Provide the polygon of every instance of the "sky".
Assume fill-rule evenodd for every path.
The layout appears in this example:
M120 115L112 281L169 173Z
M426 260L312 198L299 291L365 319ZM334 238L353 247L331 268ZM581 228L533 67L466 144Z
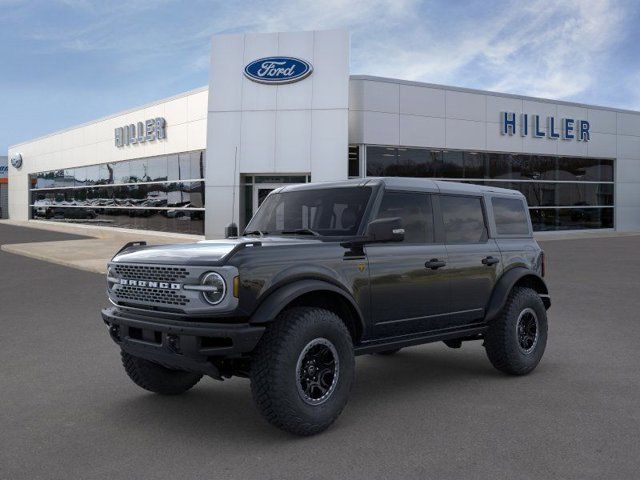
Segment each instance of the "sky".
M330 0L297 2L293 0L250 1L92 0L0 0L0 156L10 145L206 85L208 81L210 36L219 33L291 31L345 28L351 32L351 73L373 75L640 110L640 2L631 0L492 1L432 0Z

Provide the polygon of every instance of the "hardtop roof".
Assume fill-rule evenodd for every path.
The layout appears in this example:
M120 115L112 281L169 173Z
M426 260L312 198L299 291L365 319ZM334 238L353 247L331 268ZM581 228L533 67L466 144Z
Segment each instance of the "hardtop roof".
M470 194L481 195L487 193L509 196L523 197L522 193L518 191L504 188L452 181L444 180L435 180L427 178L393 177L368 177L332 182L316 182L284 186L277 190L281 192L305 190L324 188L360 187L369 186L374 186L382 184L386 187L393 188L418 190L422 191L457 194Z

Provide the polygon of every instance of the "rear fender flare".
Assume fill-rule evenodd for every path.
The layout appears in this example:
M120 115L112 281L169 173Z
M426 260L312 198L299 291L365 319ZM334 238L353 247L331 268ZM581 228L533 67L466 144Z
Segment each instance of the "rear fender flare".
M526 281L527 284L536 290L541 297L546 309L550 308L550 301L548 289L544 281L541 276L529 269L522 267L516 267L510 269L501 276L495 285L486 309L485 321L490 322L496 318L504 308L510 293L514 287L519 282Z

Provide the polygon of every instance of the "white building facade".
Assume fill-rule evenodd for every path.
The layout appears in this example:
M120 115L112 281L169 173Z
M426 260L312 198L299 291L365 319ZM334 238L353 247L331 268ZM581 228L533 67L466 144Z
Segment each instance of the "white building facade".
M599 229L640 232L640 113L557 101L398 80L349 74L349 34L344 31L306 32L213 36L209 86L9 148L9 158L15 166L9 167L9 217L20 220L37 219L204 234L209 238L219 237L230 222L244 226L266 195L282 184L373 176L407 176L437 178L493 185L522 191L528 200L536 231Z

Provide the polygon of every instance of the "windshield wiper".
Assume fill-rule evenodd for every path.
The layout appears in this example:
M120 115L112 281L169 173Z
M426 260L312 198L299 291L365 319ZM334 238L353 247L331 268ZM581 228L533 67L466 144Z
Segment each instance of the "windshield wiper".
M244 231L243 236L251 236L256 235L262 237L268 234L268 232L259 230L255 230L251 231L245 232Z
M308 235L319 236L321 235L317 232L311 229L305 228L300 228L302 229L288 230L282 231L279 233L284 234L291 234Z

